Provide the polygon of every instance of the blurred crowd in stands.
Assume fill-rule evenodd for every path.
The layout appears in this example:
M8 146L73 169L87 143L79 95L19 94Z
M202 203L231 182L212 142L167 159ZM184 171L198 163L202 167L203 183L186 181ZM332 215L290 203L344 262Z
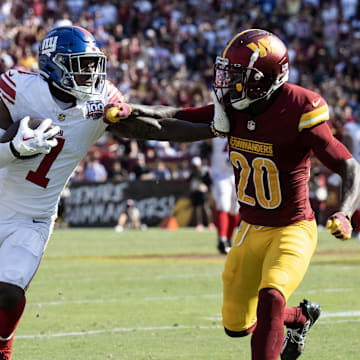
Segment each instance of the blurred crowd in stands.
M107 72L109 78L123 93L127 101L145 104L159 104L183 107L203 105L211 101L210 94L212 83L214 61L229 40L237 33L248 28L265 28L277 34L288 45L290 60L290 81L321 93L329 104L331 117L329 122L336 136L341 140L344 123L360 121L360 2L356 0L135 0L1 0L0 5L0 72L13 67L37 70L37 46L45 33L54 27L71 24L83 26L93 33L108 58ZM192 144L177 144L153 141L140 141L128 139L113 139L107 134L99 141L76 171L72 181L95 181L116 180L189 178L191 159L198 155L207 166L212 143L205 141Z

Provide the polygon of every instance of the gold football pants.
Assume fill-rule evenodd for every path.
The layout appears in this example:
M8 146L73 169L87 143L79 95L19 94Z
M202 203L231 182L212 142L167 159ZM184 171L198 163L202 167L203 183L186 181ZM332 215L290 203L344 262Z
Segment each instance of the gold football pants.
M277 289L287 301L304 277L317 244L317 227L315 221L303 221L283 227L271 227L251 225L242 221L234 244L227 256L223 277L223 303L222 314L224 327L233 331L240 331L250 328L256 321L256 314L258 299L258 292L264 288L270 288Z

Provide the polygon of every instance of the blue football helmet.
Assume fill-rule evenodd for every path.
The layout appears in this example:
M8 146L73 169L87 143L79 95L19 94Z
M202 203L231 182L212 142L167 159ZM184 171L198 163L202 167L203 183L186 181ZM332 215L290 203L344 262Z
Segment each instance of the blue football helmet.
M41 74L50 81L55 86L81 100L89 100L92 96L101 94L105 84L106 74L106 56L99 48L93 35L83 28L76 26L65 26L53 29L44 37L40 44L39 51L39 66Z

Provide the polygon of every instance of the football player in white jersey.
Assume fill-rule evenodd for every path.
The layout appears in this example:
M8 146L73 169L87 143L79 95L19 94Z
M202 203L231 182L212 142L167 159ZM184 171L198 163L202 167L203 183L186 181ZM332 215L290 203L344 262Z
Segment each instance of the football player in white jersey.
M10 70L0 76L0 138L11 123L21 120L19 128L12 142L0 143L0 332L0 360L7 360L11 358L13 334L25 306L25 292L38 267L53 227L59 196L72 172L91 146L104 132L108 125L102 119L104 107L109 103L118 103L123 101L123 96L106 78L106 57L98 47L94 38L89 32L82 28L74 26L57 28L49 32L40 44L39 59L40 74L18 70ZM30 116L45 119L37 129L33 130L28 126Z
M52 231L60 195L73 171L89 149L107 129L119 136L165 140L170 137L174 141L190 141L212 137L208 124L195 124L180 121L182 131L178 131L176 127L177 123L172 120L167 121L136 118L125 119L131 112L130 106L123 102L123 96L110 81L106 80L106 57L98 47L94 37L85 29L75 26L67 26L53 29L42 40L39 50L39 63L40 73L35 73L12 69L0 75L0 139L13 122L20 121L19 127L11 141L0 143L0 360L10 360L11 356L14 331L21 317L26 303L25 292L37 270ZM120 123L110 125L106 123L108 108L117 109L116 118L123 119ZM46 119L34 130L29 127L29 117Z
M232 245L232 238L233 232L239 221L239 208L238 201L235 189L235 182L233 168L229 159L228 148L228 139L217 137L212 139L211 167L212 187L212 194L215 204L216 212L215 217L218 236L217 247L220 253L227 254Z
M343 137L342 141L347 147L355 159L360 163L360 124L357 122L349 122L344 125L343 132ZM354 213L352 217L352 223L354 227L358 241L360 242L360 203L358 207Z

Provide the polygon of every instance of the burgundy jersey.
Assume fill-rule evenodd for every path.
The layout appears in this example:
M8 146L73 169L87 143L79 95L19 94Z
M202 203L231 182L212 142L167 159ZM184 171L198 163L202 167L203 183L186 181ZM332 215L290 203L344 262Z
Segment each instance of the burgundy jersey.
M238 111L232 108L226 109L227 114L230 121L229 154L234 169L238 199L241 205L240 212L243 220L251 224L267 226L283 226L303 220L313 220L314 216L309 200L308 183L310 172L310 157L312 152L329 168L333 171L338 172L343 161L352 156L343 145L333 137L326 121L329 117L328 107L325 101L319 94L295 85L286 83L276 100L264 113L252 117L245 111ZM180 113L180 118L195 122L211 122L213 115L213 105L200 108L192 108L186 109Z

